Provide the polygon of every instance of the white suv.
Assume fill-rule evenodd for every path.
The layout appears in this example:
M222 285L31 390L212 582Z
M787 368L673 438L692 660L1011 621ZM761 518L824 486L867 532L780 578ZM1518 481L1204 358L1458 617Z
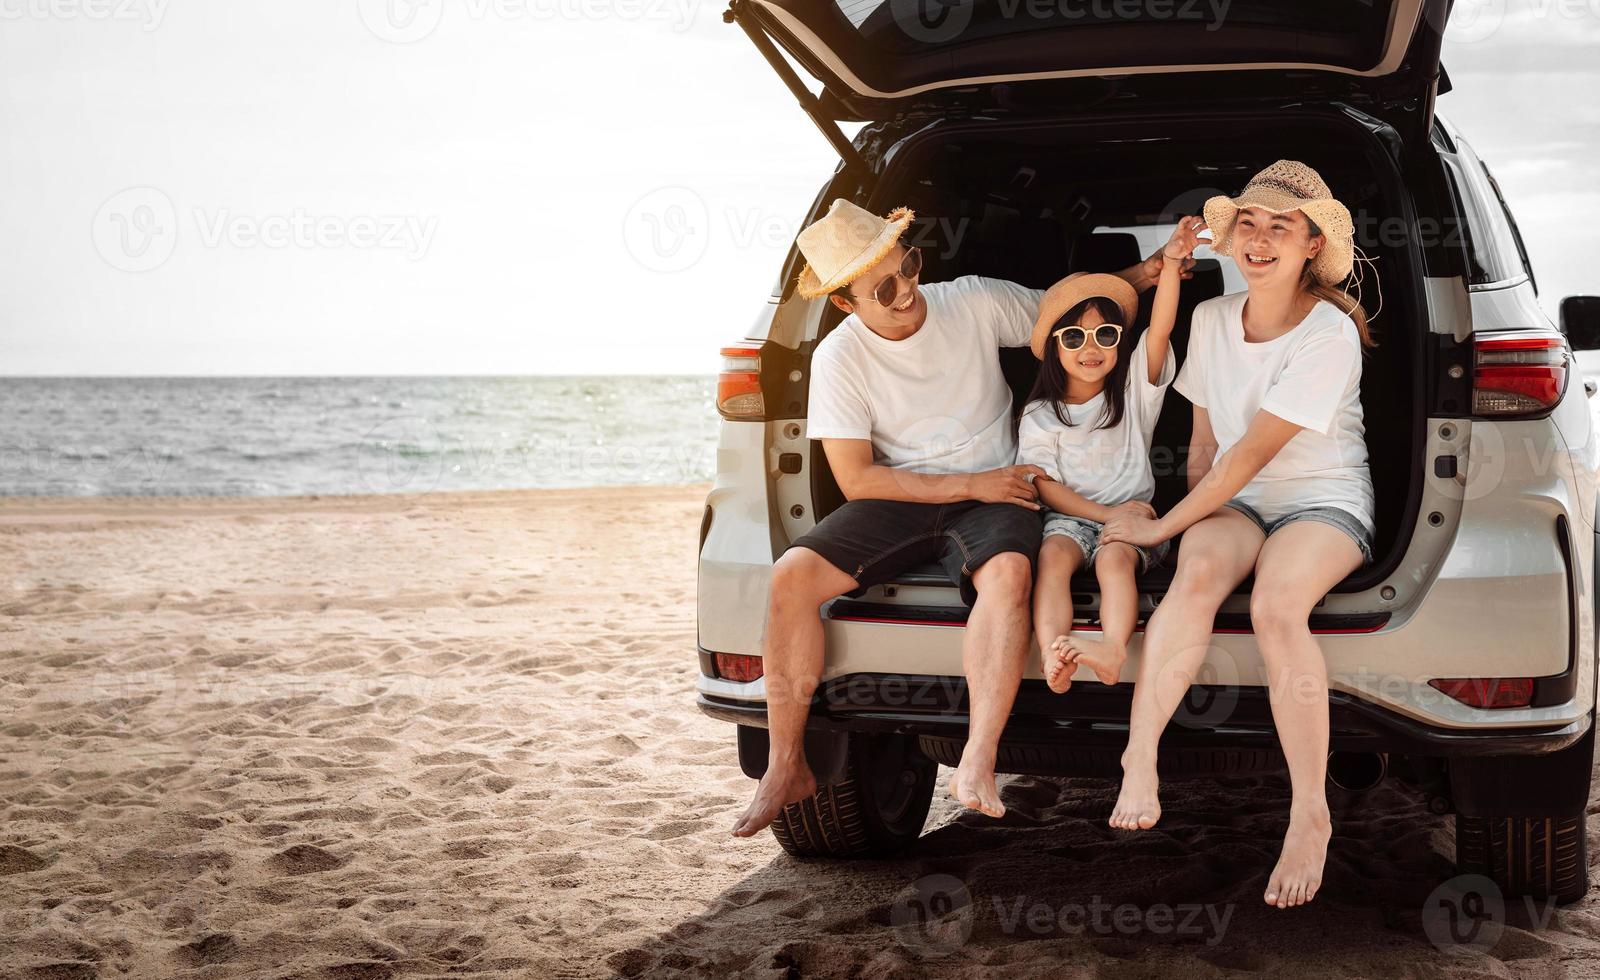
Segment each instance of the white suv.
M1310 617L1327 659L1331 692L1331 780L1358 792L1389 774L1415 783L1436 813L1455 813L1457 865L1493 877L1505 893L1574 900L1588 888L1584 820L1592 765L1596 695L1596 446L1586 387L1572 350L1600 348L1600 300L1568 298L1559 331L1541 312L1523 247L1491 175L1457 132L1434 114L1435 96L1449 89L1438 60L1444 0L1379 0L1342 9L1338 24L1320 24L1316 5L1233 2L1224 31L1127 5L949 4L933 22L897 0L734 0L726 18L744 28L842 156L802 225L838 196L879 213L906 204L920 216L907 237L924 250L926 282L979 273L1042 288L1069 272L1128 267L1211 193L1236 192L1259 167L1283 157L1309 162L1352 208L1359 242L1382 274L1361 289L1379 345L1365 364L1362 393L1376 503L1376 561L1339 584ZM700 528L698 600L699 708L735 724L743 771L757 779L768 759L760 640L774 558L843 500L819 447L805 438L810 353L841 316L829 303L794 294L800 258L792 249L773 295L744 340L723 350L719 468ZM967 609L944 575L931 568L832 602L825 610L826 669L809 718L806 751L823 790L784 811L773 832L792 854L845 856L880 854L916 840L928 811L937 763L956 764L967 728L960 644ZM1201 678L1161 744L1164 775L1257 771L1282 765L1248 613L1248 579L1221 611ZM1034 658L1001 743L1000 772L1117 777L1137 663L1131 657L1120 684L1078 683L1063 697L1047 691ZM1182 498L1191 408L1169 396L1151 449L1160 511ZM1194 304L1228 290L1233 269L1205 259L1185 287L1173 347L1182 361ZM1037 362L1026 349L997 351L1018 399L1026 392ZM1076 630L1097 629L1096 581L1074 580ZM1172 562L1141 577L1141 625L1170 582ZM814 98L776 45L823 83ZM838 120L867 123L851 141Z

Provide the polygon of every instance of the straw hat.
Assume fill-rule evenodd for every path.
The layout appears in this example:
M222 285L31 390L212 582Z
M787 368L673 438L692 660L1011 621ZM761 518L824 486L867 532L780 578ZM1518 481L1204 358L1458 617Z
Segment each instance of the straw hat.
M1031 341L1032 350L1037 358L1043 360L1051 330L1062 316L1079 303L1091 297L1105 297L1115 302L1123 313L1124 327L1132 327L1137 314L1138 296L1133 286L1114 274L1078 272L1070 275L1051 286L1042 297Z
M1323 247L1312 261L1311 270L1316 279L1327 285L1341 284L1351 274L1354 252L1354 227L1348 208L1332 196L1331 190L1314 169L1297 161L1279 160L1254 176L1238 197L1214 196L1205 202L1203 212L1207 226L1213 233L1213 252L1231 256L1233 227L1239 210L1255 206L1278 214L1300 209L1314 222L1325 238Z
M880 261L893 249L915 214L907 207L896 208L884 219L844 199L840 198L833 201L827 214L803 230L796 240L806 262L797 282L799 294L808 299L827 294L851 282Z

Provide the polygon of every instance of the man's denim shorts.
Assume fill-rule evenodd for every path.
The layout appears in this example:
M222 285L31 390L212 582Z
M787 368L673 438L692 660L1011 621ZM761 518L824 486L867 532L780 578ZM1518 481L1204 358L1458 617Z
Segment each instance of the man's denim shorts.
M1047 510L1043 532L1044 537L1059 535L1067 537L1079 546L1084 555L1083 568L1091 567L1099 548L1099 541L1104 525L1096 521ZM1164 560L1170 548L1170 541L1164 541L1151 547L1134 546L1140 558L1140 573Z
M1279 528L1296 521L1309 520L1325 523L1337 528L1347 534L1357 545L1361 553L1363 566L1372 563L1374 556L1371 535L1359 519L1341 508L1330 506L1319 506L1293 512L1268 522L1251 506L1238 500L1230 500L1224 505L1240 512L1257 524L1268 538Z

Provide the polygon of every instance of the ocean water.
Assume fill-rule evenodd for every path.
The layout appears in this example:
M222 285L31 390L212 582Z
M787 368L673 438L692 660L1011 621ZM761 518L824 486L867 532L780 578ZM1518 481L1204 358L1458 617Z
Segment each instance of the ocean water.
M710 480L714 472L717 425L714 377L88 378L0 378L0 496L275 496L684 483Z

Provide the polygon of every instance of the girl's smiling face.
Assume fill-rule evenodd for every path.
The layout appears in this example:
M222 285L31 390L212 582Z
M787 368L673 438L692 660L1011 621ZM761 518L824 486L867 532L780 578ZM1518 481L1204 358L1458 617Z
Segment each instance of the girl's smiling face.
M1057 355L1069 378L1083 385L1102 385L1118 363L1119 351L1116 347L1108 349L1099 347L1094 338L1095 329L1106 323L1108 319L1097 308L1097 304L1091 302L1076 321L1076 325L1085 329L1088 334L1084 344L1075 350L1067 350L1061 344L1060 333L1054 339Z

